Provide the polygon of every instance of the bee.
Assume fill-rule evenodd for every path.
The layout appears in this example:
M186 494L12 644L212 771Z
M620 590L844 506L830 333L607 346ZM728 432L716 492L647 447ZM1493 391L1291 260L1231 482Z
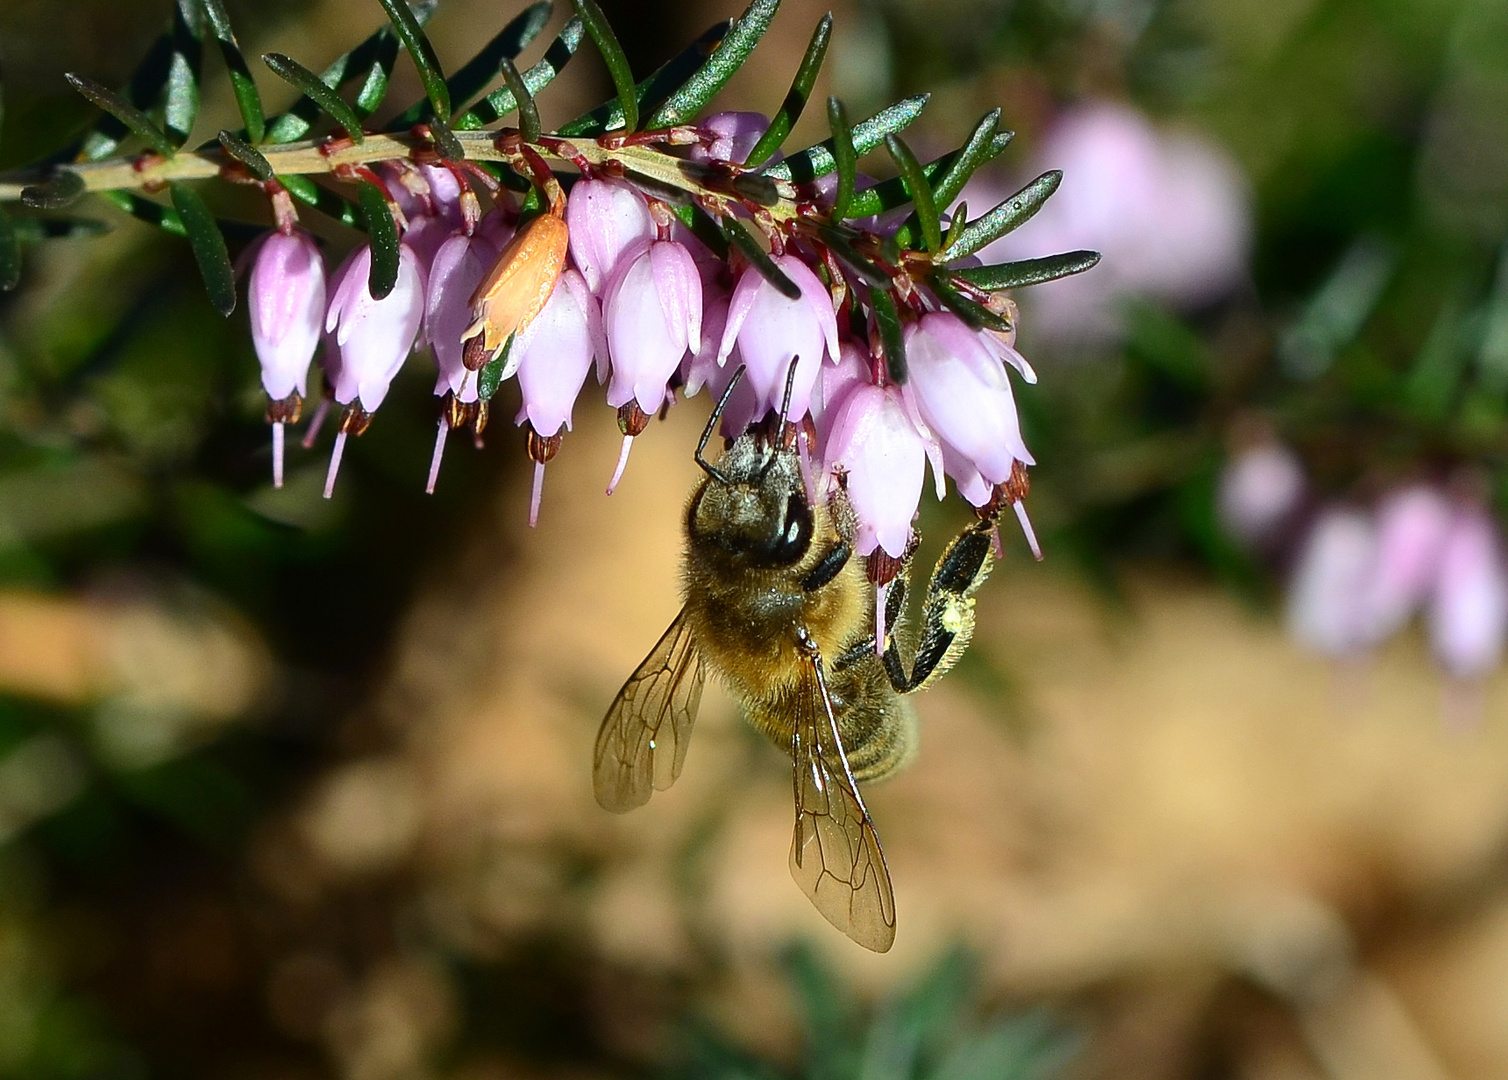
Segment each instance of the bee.
M884 953L894 941L896 915L891 876L858 783L888 777L911 759L917 742L917 717L907 697L951 669L969 642L974 622L974 593L992 568L994 517L990 513L963 530L947 547L930 578L919 639L908 665L896 639L905 599L908 558L887 592L884 642L875 648L875 590L854 551L855 519L840 485L816 502L809 495L789 424L758 427L734 440L715 464L704 458L705 448L739 376L738 372L714 410L694 455L704 474L686 507L683 573L684 607L618 694L599 728L594 751L594 791L600 806L617 813L633 809L676 781L684 762L708 668L723 680L752 724L793 760L795 819L789 863L793 877L823 916L860 945Z

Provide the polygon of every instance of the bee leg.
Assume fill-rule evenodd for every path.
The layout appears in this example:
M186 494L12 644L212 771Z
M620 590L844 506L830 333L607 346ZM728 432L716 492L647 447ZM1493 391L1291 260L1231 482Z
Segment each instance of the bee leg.
M801 586L805 592L814 592L831 582L840 573L851 557L852 550L848 542L839 539L822 557L802 579Z
M975 619L973 594L988 576L993 564L992 536L993 520L980 520L965 528L945 549L931 575L923 610L921 636L908 674L893 640L887 640L884 661L887 672L896 691L907 693L921 689L953 667L971 640Z

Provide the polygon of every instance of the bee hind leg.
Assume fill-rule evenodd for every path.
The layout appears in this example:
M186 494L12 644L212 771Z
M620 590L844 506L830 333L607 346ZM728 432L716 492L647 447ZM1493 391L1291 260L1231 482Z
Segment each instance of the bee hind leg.
M920 638L908 672L893 633L887 633L883 661L893 687L902 694L922 689L952 668L966 649L972 637L975 619L973 594L985 580L993 566L993 520L984 519L967 526L946 548L932 573L924 603ZM892 627L897 623L905 591L904 573L892 586L887 601L886 624Z

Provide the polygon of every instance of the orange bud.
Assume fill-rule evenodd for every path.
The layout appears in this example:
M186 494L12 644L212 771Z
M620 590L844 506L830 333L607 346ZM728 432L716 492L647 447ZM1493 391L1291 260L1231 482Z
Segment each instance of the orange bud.
M568 243L568 227L563 219L547 212L530 220L501 253L471 299L474 321L463 336L463 341L481 335L483 350L488 357L496 357L511 336L527 327L546 304L564 267Z

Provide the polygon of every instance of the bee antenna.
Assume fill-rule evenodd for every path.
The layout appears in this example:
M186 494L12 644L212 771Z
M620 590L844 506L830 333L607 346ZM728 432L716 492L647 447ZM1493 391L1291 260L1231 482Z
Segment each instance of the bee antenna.
M796 372L800 357L797 355L792 358L787 370L779 419L786 422L790 422L789 411L793 395Z
M740 382L745 372L745 367L741 364L735 371L727 387L716 404L701 436L694 455L695 462L711 477L726 485L732 484L729 478L704 458L704 451L734 391Z
M781 409L776 421L778 430L783 431L783 424L789 421L789 412L794 390L794 383L798 364L800 359L798 355L792 357L786 375ZM760 479L762 483L774 465L778 455L773 451L760 472Z

